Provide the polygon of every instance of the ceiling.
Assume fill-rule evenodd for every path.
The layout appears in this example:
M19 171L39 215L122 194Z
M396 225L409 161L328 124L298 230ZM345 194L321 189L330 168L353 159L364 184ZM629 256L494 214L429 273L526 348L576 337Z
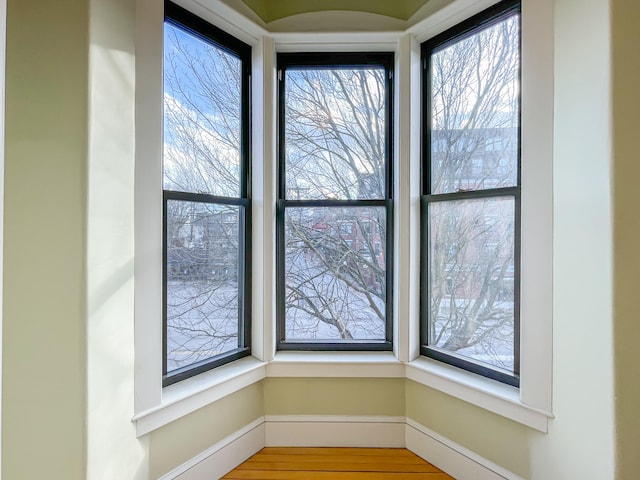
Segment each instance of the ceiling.
M385 16L403 21L407 21L422 7L431 0L240 0L264 22L268 23L294 15L306 13L329 11L340 11L363 12Z

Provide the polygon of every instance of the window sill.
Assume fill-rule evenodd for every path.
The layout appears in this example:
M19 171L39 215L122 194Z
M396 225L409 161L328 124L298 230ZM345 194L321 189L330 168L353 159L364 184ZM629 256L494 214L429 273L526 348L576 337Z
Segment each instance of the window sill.
M163 388L161 404L155 407L135 415L132 420L136 425L136 431L138 438L206 405L263 379L266 374L266 364L253 357L247 357L167 387Z
M554 417L551 413L540 410L525 404L520 399L520 390L514 387L470 373L430 359L421 357L406 364L406 378L447 394L542 432L546 433L548 428L548 419Z
M210 403L268 377L355 378L406 378L462 400L539 431L547 433L548 421L553 415L525 404L520 401L520 391L516 388L422 357L405 364L399 361L392 352L278 352L270 363L262 362L253 357L248 357L165 388L162 392L162 403L156 407L137 414L133 417L138 437L145 435Z
M405 378L405 365L397 359L392 352L284 352L276 352L275 358L267 366L267 377L352 377Z

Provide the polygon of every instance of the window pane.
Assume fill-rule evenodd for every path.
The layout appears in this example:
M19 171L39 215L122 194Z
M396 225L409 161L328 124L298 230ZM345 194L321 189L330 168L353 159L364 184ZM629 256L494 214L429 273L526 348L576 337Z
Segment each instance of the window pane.
M428 219L430 231L428 248L429 260L429 286L430 304L429 345L451 353L514 372L514 313L515 309L514 284L514 227L515 201L512 196L485 199L443 201L429 204Z
M330 340L334 342L358 340L385 340L386 263L385 259L386 211L385 207L357 207L343 208L315 207L311 208L287 208L285 218L285 318L286 340Z
M215 46L169 23L165 23L164 48L164 189L198 193L207 193L220 196L235 197L240 196L241 122L241 62L238 58Z
M385 138L386 128L384 67L356 68L335 67L319 69L286 69L285 88L285 143L286 199L385 199Z
M238 348L239 302L239 227L240 207L171 200L167 200L166 316L167 322L167 372L172 371Z
M431 194L514 186L517 184L519 105L519 19L516 14L479 32L439 50L431 56L431 94L432 98L431 127Z

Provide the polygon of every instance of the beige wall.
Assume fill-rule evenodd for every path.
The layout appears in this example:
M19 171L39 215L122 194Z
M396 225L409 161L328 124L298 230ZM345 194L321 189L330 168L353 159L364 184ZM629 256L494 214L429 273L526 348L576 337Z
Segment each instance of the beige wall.
M180 465L218 442L224 438L264 415L264 401L261 383L257 383L243 389L159 429L150 434L150 478L156 478Z
M387 378L268 378L264 381L265 403L265 415L364 415L403 416L405 409L403 379Z
M8 4L6 97L4 262L2 448L2 477L7 480L49 478L54 471L57 478L78 479L84 477L86 439L85 432L86 388L85 262L86 200L87 91L87 2L83 0L38 1L34 0L9 0Z
M522 425L478 407L472 405L410 380L406 380L406 416L503 467L525 478L530 478L531 470L529 454L528 428Z
M623 0L613 0L612 4L613 48L613 91L614 191L614 251L615 295L614 299L616 380L617 478L627 480L638 478L640 474L640 413L640 345L640 314L638 273L640 269L640 161L638 135L640 104L640 3Z

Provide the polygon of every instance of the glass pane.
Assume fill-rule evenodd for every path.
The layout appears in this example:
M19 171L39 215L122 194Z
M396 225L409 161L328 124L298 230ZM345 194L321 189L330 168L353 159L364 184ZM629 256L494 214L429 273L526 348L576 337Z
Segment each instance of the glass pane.
M241 61L232 55L169 23L165 23L164 44L164 189L232 197L240 196L241 94Z
M239 302L239 223L240 207L170 200L167 203L166 315L167 319L167 372L172 371L238 348Z
M355 340L385 340L386 267L385 262L386 211L384 207L359 207L341 208L316 207L312 208L288 208L285 213L285 318L286 340L329 340L335 342Z
M386 131L385 108L385 84L383 68L334 68L326 69L287 69L285 87L285 145L286 199L385 199L385 137Z
M519 17L514 15L475 34L434 53L431 58L432 85L431 170L431 193L443 193L513 186L517 184L519 112Z
M455 354L513 372L514 366L514 314L515 308L514 285L514 225L515 203L513 196L496 198L464 200L430 203L428 209L430 233L428 251L430 279L430 305L429 344Z

